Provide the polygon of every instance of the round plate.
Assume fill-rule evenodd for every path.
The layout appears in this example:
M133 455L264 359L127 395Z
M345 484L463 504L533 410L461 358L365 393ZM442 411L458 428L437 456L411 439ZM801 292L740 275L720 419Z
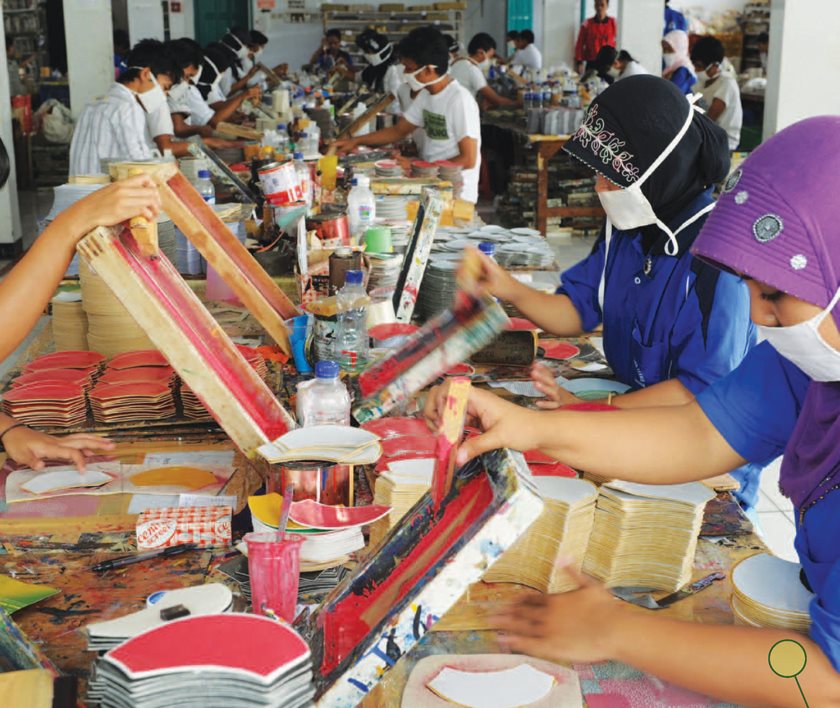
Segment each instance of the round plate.
M550 342L542 343L541 341L540 346L544 352L544 357L548 359L564 360L572 358L580 354L580 349L576 346L567 342Z

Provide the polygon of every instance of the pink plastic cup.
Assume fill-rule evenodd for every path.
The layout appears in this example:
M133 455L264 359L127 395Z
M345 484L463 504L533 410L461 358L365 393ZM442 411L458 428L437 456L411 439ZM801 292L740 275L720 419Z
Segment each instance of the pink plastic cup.
M304 540L304 536L286 533L283 537L278 533L249 533L244 538L248 548L248 561L252 600L252 609L255 614L263 614L271 610L279 617L289 622L294 620L298 594L300 567L300 546Z

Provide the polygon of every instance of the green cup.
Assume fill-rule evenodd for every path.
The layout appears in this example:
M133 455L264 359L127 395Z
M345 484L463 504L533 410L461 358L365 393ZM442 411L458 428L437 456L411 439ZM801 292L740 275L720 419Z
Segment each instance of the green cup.
M367 229L364 235L364 240L367 253L393 253L392 235L390 227L376 226Z

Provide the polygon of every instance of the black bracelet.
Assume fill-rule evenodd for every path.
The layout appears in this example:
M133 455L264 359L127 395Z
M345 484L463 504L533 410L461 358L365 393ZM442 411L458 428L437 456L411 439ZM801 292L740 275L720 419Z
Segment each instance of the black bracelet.
M5 429L0 435L0 441L2 441L5 435L9 432L19 427L24 427L26 424L22 422L16 422Z

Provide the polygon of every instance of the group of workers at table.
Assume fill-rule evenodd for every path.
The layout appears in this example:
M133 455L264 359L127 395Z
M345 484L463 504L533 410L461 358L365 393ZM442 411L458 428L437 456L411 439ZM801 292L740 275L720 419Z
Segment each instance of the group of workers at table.
M608 477L646 483L681 483L732 471L742 485L736 496L746 510L755 506L761 468L783 453L781 487L798 514L796 543L805 581L814 593L810 637L797 637L808 653L807 669L797 679L813 705L840 703L840 432L840 203L824 197L840 173L840 117L818 117L802 121L771 137L730 175L730 137L671 80L640 74L614 83L594 100L565 150L592 169L606 221L593 253L564 273L554 295L533 290L484 256L480 284L485 292L511 304L548 334L571 338L603 325L605 357L617 377L632 390L611 400L616 412L600 413L561 410L575 400L538 366L532 374L549 410L526 410L479 388L472 391L468 412L483 433L461 446L458 463L496 448L538 449L570 465ZM801 701L798 686L767 671L767 651L790 633L768 629L684 623L630 610L592 580L577 573L579 589L564 594L536 596L504 610L505 641L512 650L557 660L619 660L679 685L736 703L787 705ZM98 172L100 158L148 159L152 142L177 148L176 138L199 133L232 115L246 97L259 97L258 74L249 67L266 43L263 35L233 31L205 51L187 40L139 43L125 56L126 67L106 97L88 106L81 116L71 152L71 174ZM421 153L427 160L448 159L465 168L465 199L476 199L480 138L476 85L448 74L449 48L437 29L413 30L399 45L399 67L390 44L373 39L366 46L372 83L398 73L412 100L394 127L338 142L338 150L394 143L420 128L425 134ZM0 314L5 313L0 352L5 358L20 344L43 312L82 237L96 225L114 225L136 216L153 219L161 206L151 179L139 176L108 185L59 214L0 285ZM49 437L0 414L0 439L11 459L41 470L45 459L66 459L82 467L87 455L112 449L112 442L91 434ZM491 55L495 47L475 41L463 69L467 77ZM424 412L433 426L440 412L440 391L430 391ZM314 63L342 57L331 43L312 58ZM2 183L8 178L9 161L4 149L0 155ZM722 194L715 202L711 190L723 181Z

